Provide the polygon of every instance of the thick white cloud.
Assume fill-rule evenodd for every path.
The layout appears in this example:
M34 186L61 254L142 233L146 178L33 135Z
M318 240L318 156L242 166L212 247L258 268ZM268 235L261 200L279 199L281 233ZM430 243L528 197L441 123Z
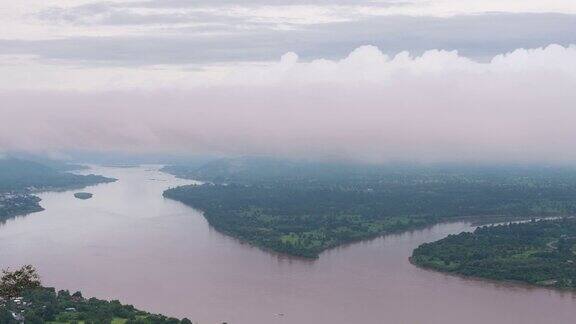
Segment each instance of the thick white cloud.
M575 121L576 47L553 46L531 50L521 49L489 59L494 54L521 47L535 47L552 43L573 44L576 9L575 0L309 0L106 0L27 0L0 3L0 150L24 149L55 152L69 149L198 152L245 154L255 153L326 157L331 156L370 160L406 159L431 160L530 160L575 161L576 155L571 148L576 134L570 122ZM371 46L360 47L341 59L360 44L378 44L386 54ZM278 62L269 61L290 49L301 54L288 53ZM431 48L460 49L460 55L453 51L426 50ZM419 54L397 53L403 48Z
M553 45L546 48L516 51L495 57L489 63L479 63L452 52L429 51L415 58L405 52L390 58L372 46L359 47L343 60L317 60L300 63L296 54L290 52L272 65L228 68L223 74L200 79L197 74L179 75L162 90L145 86L140 90L112 89L78 92L46 90L3 91L0 95L0 150L21 149L54 151L72 149L103 150L124 150L151 152L167 151L196 153L261 154L347 158L378 161L387 160L482 160L575 162L576 153L573 149L576 132L576 48Z

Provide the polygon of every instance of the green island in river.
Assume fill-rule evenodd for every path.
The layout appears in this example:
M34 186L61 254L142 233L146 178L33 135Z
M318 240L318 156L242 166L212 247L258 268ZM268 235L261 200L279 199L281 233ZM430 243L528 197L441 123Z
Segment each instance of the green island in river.
M411 262L421 267L440 271L468 276L505 281L515 281L534 285L547 286L566 289L576 289L576 218L563 218L552 220L534 220L529 222L479 227L472 233L466 232L455 235L451 235L435 242L423 244L413 251Z
M78 193L74 193L74 197L78 199L85 200L89 199L93 197L93 195L92 193L84 192L76 192Z
M204 216L215 229L259 247L296 256L315 258L324 250L347 243L375 237L383 234L419 228L444 221L456 220L464 216L479 219L500 216L517 219L531 217L568 215L576 211L576 170L569 168L553 168L530 166L473 166L451 165L424 166L420 165L371 165L322 163L251 158L213 160L202 166L170 166L163 169L180 177L204 181L204 185L192 185L169 189L163 193L165 197L179 201L204 212Z

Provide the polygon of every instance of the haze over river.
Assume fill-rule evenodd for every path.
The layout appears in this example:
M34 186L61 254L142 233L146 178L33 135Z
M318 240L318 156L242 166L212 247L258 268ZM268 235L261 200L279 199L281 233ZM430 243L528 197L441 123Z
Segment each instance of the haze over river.
M449 234L471 229L470 225L462 222L438 225L428 229L380 238L329 250L313 261L290 258L263 251L223 235L210 228L201 213L180 203L163 198L162 193L166 188L191 183L160 172L155 165L133 168L96 167L88 172L118 178L117 182L90 187L83 190L95 194L90 200L75 199L73 191L40 193L45 211L9 220L0 226L0 267L14 267L27 263L37 265L45 284L60 289L81 290L85 296L120 300L146 310L179 317L187 317L201 324L229 323L234 324L315 323L345 324L358 323L470 323L574 323L576 318L576 295L568 292L466 279L415 268L407 261L412 249L422 243L439 239Z

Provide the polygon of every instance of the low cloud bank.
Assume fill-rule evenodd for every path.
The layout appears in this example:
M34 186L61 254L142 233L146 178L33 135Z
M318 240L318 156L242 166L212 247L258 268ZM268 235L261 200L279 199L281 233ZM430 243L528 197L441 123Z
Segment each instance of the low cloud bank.
M576 162L576 152L573 148L576 140L576 46L565 47L552 45L545 48L527 50L523 49L494 57L489 63L479 63L461 56L454 52L428 51L418 58L402 53L390 58L372 46L359 47L343 60L318 60L300 64L297 54L289 53L272 66L238 68L222 77L203 84L202 80L183 77L170 89L150 90L81 92L31 91L5 91L0 94L0 150L60 151L73 150L245 154L267 154L296 157L339 158L369 161L410 160L425 161Z

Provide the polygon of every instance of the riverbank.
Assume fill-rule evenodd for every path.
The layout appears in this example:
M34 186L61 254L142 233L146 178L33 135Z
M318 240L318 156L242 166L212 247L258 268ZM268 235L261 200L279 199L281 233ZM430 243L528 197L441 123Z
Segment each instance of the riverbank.
M478 223L487 223L526 220L529 216L500 215L442 216L435 214L405 214L412 207L403 207L409 201L405 192L397 199L389 199L391 205L387 205L378 199L386 195L360 190L322 189L304 189L277 184L259 185L244 185L230 184L226 185L204 184L171 188L163 193L164 197L175 200L202 211L209 224L220 232L267 251L312 259L317 259L321 253L335 247L362 241L389 234L414 230L446 222L468 221ZM390 215L390 210L404 211L404 214ZM452 213L458 208L453 206Z
M407 259L418 245L473 229L468 222L444 223L416 230L383 236L326 250L319 259L310 260L266 252L216 231L197 210L162 196L163 190L192 183L161 172L154 165L137 168L117 168L97 167L84 171L120 179L116 182L91 187L93 199L81 201L73 197L73 191L41 193L42 205L46 210L27 217L14 218L0 227L0 267L31 263L41 272L45 285L75 291L104 300L117 299L153 313L160 313L177 318L187 317L199 323L268 324L307 323L378 323L383 321L397 323L457 324L507 324L511 315L526 324L557 323L572 323L576 313L573 293L463 279L433 271L423 270L410 264ZM338 312L318 311L337 308Z
M532 166L468 166L376 165L317 163L259 158L216 159L201 166L194 165L165 167L160 170L185 178L206 181L203 185L186 186L167 190L163 196L201 210L208 221L216 230L263 249L306 258L318 258L319 254L334 247L391 233L415 229L447 221L463 219L461 215L469 215L477 220L486 217L489 223L493 215L516 218L563 215L576 212L576 203L573 199L576 188L576 170L559 168L544 168Z
M473 233L468 232L452 235L437 241L423 244L414 250L410 261L417 266L442 272L459 274L464 276L484 278L493 280L524 283L537 286L553 287L560 289L576 289L576 256L574 252L576 241L576 218L562 218L550 220L537 220L521 223L512 223L503 225L478 227Z
M41 200L39 197L27 194L13 193L0 193L0 221L4 221L9 218L26 215L31 213L38 212L44 210L39 203Z
M70 166L70 168L65 164L55 164L45 165L37 162L10 158L0 159L0 222L13 217L26 215L44 210L40 203L41 199L37 196L43 192L52 191L63 191L75 189L80 189L97 184L114 182L117 179L91 174L80 175L68 172L71 169L76 170L78 166Z

